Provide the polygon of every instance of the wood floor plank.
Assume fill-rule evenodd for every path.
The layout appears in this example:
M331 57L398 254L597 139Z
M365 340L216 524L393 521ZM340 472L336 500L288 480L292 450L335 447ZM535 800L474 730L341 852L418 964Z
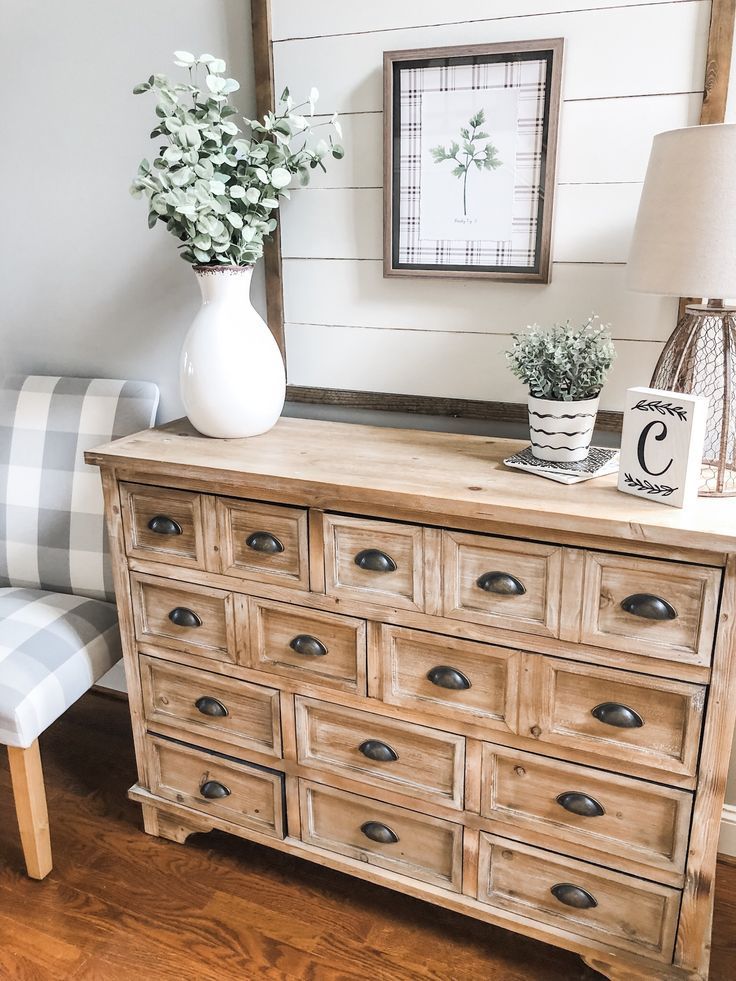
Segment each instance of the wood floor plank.
M0 979L27 981L124 981L143 976L148 981L222 981L222 977L271 981L475 981L482 978L504 981L588 981L599 977L573 955L290 856L218 832L192 836L184 846L144 835L139 808L126 799L126 789L136 778L126 704L92 693L83 699L41 738L54 852L54 869L42 884L26 878L15 826L7 765L0 753ZM731 981L736 956L736 867L721 863L718 870L711 981Z
M28 981L38 978L44 981L65 981L83 967L88 957L77 945L49 937L45 931L30 924L20 922L13 915L0 911L0 977L7 978L22 977Z

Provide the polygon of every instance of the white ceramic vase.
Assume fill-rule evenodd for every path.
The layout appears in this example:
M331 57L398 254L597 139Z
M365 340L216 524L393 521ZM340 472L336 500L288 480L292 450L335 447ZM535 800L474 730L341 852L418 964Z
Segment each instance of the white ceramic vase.
M199 432L211 437L236 438L253 436L269 431L279 418L285 400L285 370L280 350L269 328L250 303L250 290L253 267L223 266L195 266L195 270L202 297L202 304L185 339L180 362L180 379L181 395L188 418Z
M578 401L559 401L542 399L529 396L529 422L532 453L538 459L555 462L579 462L587 458L592 437L600 398Z

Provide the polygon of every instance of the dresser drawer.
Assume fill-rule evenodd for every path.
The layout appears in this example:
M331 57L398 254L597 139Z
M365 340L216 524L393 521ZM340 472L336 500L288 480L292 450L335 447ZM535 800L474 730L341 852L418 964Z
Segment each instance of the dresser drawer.
M531 675L527 677L521 711L523 717L521 735L529 734L541 740L598 754L613 769L625 762L638 763L664 771L689 776L695 775L706 689L699 685L651 677L554 658L529 656L528 662L533 665Z
M148 726L165 725L195 736L205 736L223 743L277 757L281 757L281 734L278 691L141 654L139 659L145 716Z
M443 605L444 615L454 619L546 636L558 636L561 587L562 550L555 546L444 530L442 534L444 588Z
M479 864L479 901L567 930L579 936L602 942L610 948L636 952L666 962L671 960L680 902L680 891L503 839L494 835L481 834Z
M719 570L697 566L633 557L588 553L585 558L585 580L581 639L583 643L701 665L710 665L714 638L721 574Z
M330 595L340 596L388 607L424 611L424 567L423 529L409 525L326 514L324 518L324 551L326 592Z
M189 651L218 660L235 661L234 619L232 594L226 592L137 574L131 574L136 635L139 641L156 643L176 650Z
M303 509L224 498L218 498L216 504L221 573L243 579L288 586L303 590L309 590L307 512Z
M489 744L483 744L481 815L513 828L514 832L533 831L555 838L557 850L574 852L577 845L600 852L599 861L616 865L622 859L652 867L651 875L656 876L655 868L677 873L684 871L693 796L686 792Z
M381 632L381 697L384 702L432 713L446 720L452 717L506 731L516 732L518 692L521 654L513 650L441 636L417 630L383 625Z
M366 626L363 620L315 611L281 603L251 599L248 606L249 610L245 660L250 667L308 683L366 695Z
M456 892L460 892L462 881L462 827L458 824L364 797L300 779L301 838L304 842Z
M152 561L158 561L189 568L206 569L206 564L201 495L192 492L155 487L132 483L120 483L120 489L123 521L127 554L135 558Z
M283 793L283 775L273 770L214 755L186 746L149 736L147 742L151 777L151 792L163 798L182 804L219 819L278 838L284 838Z
M296 700L297 748L299 762L320 770L337 773L408 795L460 808L463 804L464 764L464 738L425 727L387 719L383 717L297 696Z

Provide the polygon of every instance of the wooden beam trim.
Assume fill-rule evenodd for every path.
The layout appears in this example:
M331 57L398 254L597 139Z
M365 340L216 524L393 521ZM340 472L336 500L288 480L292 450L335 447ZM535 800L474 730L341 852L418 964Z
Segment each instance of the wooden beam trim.
M528 419L526 403L502 402L448 398L365 391L297 386L289 385L287 389L287 401L291 403L340 406L345 408L406 413L472 420L526 424ZM600 431L621 432L623 413L611 411L599 411L596 426Z
M256 100L256 116L261 117L274 108L275 98L270 0L251 0L251 13ZM279 225L264 244L264 263L267 317L267 323L277 342L285 362L286 356L284 328L282 263Z

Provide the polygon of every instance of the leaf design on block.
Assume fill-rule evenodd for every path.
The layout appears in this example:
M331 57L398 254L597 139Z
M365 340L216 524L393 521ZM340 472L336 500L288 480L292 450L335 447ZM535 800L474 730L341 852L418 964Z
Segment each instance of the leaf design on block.
M672 402L664 402L661 400L650 400L642 399L633 406L633 410L648 411L652 411L662 415L674 416L682 421L687 421L687 410L682 406L673 404Z
M630 473L624 473L624 479L627 486L645 493L651 496L656 495L664 497L668 497L679 488L664 484L656 484L646 479L634 478Z

